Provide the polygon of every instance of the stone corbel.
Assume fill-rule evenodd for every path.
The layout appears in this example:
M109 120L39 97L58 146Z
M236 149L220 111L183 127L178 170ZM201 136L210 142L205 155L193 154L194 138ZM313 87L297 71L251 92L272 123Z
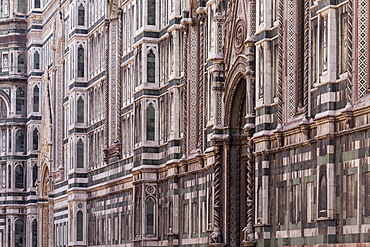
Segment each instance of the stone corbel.
M305 137L307 141L308 140L310 139L310 128L308 120L305 116L299 125L301 132Z
M353 110L352 106L348 105L345 107L345 111L344 109L343 114L346 120L346 127L349 128L353 128L354 126L354 121Z
M283 147L284 145L284 141L283 130L281 126L278 126L274 132L274 135L278 143L278 147Z

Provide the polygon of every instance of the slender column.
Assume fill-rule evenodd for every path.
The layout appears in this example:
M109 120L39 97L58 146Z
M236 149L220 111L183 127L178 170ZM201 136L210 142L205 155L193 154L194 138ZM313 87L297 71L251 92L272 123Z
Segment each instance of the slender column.
M346 87L347 95L347 104L346 108L351 108L352 104L352 98L353 72L353 62L352 64L353 58L353 0L348 0L348 35L348 51L347 55L348 65L347 74L348 72L347 83L347 89Z
M182 81L183 87L182 85L183 95L183 121L182 138L183 136L182 145L182 151L184 159L187 155L187 103L187 84L188 77L187 73L188 61L188 25L186 22L184 25L183 46L183 76Z
M105 23L105 73L105 77L106 77L104 82L105 98L105 138L104 143L106 150L109 146L109 40L110 42L109 33L109 20L106 20Z
M214 201L213 224L213 231L210 236L209 241L209 246L223 246L222 240L221 229L221 183L222 181L221 176L222 172L221 161L222 143L219 141L215 139L211 140L215 143L214 149L215 153L214 174Z

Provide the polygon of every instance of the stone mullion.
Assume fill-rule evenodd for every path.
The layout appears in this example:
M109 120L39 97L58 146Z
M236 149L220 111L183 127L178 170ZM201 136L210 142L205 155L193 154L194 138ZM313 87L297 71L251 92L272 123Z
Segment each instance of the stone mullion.
M182 149L183 157L187 157L187 119L187 90L188 82L187 84L188 76L187 70L188 68L188 26L186 23L184 27L183 44L183 76L182 81L183 87L182 85L183 95L183 115L182 136L183 137L182 144Z

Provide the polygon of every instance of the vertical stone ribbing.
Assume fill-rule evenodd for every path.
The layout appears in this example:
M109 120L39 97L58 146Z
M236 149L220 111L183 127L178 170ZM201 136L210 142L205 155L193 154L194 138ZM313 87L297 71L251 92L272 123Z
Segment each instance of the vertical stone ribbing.
M105 77L106 77L104 82L105 96L105 138L104 142L105 148L109 148L109 46L110 48L109 43L110 39L109 38L109 20L106 20L105 25L105 73Z
M348 39L348 43L347 64L348 69L347 86L346 91L347 89L347 106L352 105L352 94L353 66L352 62L353 46L353 0L348 0Z
M280 0L279 3L278 20L279 18L278 39L278 83L277 87L278 105L277 104L278 110L278 127L282 128L283 122L283 33L283 23L284 11L283 13L284 5L284 0Z
M309 16L310 16L309 0L305 0L304 5L304 76L303 95L304 114L307 118L308 114L308 107L309 103L308 98L309 94L308 90L309 78L309 35L310 29L309 24L310 20Z
M187 73L188 61L188 56L187 58L188 52L188 26L186 23L184 27L183 44L183 77L182 81L183 87L182 86L183 92L183 130L183 134L182 149L183 157L187 157L187 81L188 77Z

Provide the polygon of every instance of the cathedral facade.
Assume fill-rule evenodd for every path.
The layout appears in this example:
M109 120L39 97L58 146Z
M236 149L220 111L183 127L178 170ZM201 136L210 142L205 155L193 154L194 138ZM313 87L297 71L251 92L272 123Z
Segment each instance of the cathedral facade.
M59 0L0 0L0 247L165 246L335 246L339 247L370 246L370 132L369 23L370 3L365 0Z

